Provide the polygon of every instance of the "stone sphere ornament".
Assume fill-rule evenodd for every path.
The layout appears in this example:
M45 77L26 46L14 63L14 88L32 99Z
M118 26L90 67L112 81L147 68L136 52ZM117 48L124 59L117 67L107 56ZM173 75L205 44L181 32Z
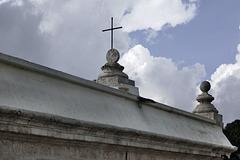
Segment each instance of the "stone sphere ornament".
M120 57L120 56L119 52L115 49L110 49L107 53L106 58L107 62L111 64L117 63Z
M211 84L207 81L203 81L200 86L200 90L203 92L208 92L210 90L211 86Z

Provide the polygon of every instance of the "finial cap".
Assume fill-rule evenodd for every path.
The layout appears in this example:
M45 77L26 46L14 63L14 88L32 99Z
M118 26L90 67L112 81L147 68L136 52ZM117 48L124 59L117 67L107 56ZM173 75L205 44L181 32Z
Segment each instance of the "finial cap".
M119 52L115 49L111 49L107 52L106 59L109 64L112 64L117 63L120 57L120 56Z
M210 90L211 86L211 84L207 81L203 81L200 86L200 90L203 92L208 92Z

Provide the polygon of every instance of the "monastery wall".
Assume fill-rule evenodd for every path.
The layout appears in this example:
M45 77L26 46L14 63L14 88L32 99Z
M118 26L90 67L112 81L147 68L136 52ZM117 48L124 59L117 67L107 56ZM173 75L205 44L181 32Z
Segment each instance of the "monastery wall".
M202 159L207 159L216 160L221 159L219 155L223 153L229 152L230 148L223 149L222 147L215 145L207 145L203 143L193 143L190 141L181 141L180 139L153 134L151 133L138 131L130 129L126 129L104 125L82 122L72 119L46 114L23 110L16 110L6 107L1 107L0 113L0 159L3 160L161 160L165 159L172 160L185 160L189 159L193 160Z
M2 54L0 56L0 159L7 160L64 160L89 159L93 160L97 159L102 160L109 159L120 160L177 159L220 159L222 154L228 154L237 149L230 144L222 132L222 128L218 125L216 121L158 103L139 100L138 96L105 86L73 76L22 60Z

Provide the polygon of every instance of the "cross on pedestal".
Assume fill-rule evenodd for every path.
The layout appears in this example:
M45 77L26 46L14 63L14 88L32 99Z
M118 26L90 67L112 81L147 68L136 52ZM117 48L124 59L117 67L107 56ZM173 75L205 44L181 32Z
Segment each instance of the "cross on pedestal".
M102 30L102 32L109 31L111 31L111 50L113 50L113 30L119 29L123 27L117 27L113 28L113 17L111 17L111 28L109 29Z

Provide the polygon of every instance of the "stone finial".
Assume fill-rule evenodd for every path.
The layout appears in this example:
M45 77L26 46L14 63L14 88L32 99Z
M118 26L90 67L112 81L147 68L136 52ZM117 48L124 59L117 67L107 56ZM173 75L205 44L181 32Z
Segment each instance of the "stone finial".
M111 28L103 30L102 29L103 32L107 31L111 31L111 48L107 53L106 57L107 63L101 68L103 72L101 73L96 81L96 82L104 85L122 90L132 94L139 95L139 92L137 87L135 87L135 82L132 80L128 79L128 75L123 72L124 67L117 63L120 57L120 56L119 52L115 49L113 47L113 32L114 30L122 28L123 27L113 27L113 16L111 19Z
M200 86L200 90L203 92L208 92L210 90L211 86L211 84L207 81L203 81Z
M211 112L213 112L218 113L218 112L214 106L214 105L210 103L214 100L214 97L212 95L208 94L209 89L210 91L211 86L209 82L207 81L203 81L200 86L200 89L203 93L199 95L198 96L196 100L199 102L200 102L200 104L196 106L193 112L194 113Z
M123 72L122 72L124 68L123 66L122 66L118 63L117 63L120 57L120 56L119 52L115 49L110 49L107 53L106 57L107 63L101 68L103 72L99 75L98 79L100 79L104 77L110 77L117 76L128 79L128 75Z
M128 75L123 72L124 69L125 68L118 63L117 63L120 57L120 56L119 52L115 49L110 49L107 53L106 57L107 63L103 66L101 68L103 72L99 75L97 80L96 81L96 82L104 85L122 90L132 94L139 95L139 92L137 87L135 87L135 82L132 80L128 79Z
M218 114L218 111L211 102L215 99L214 98L212 95L208 94L209 89L210 91L211 85L208 81L203 81L200 86L200 90L202 91L202 94L198 95L199 96L195 99L201 104L199 104L194 108L193 113L206 117L212 119L216 120L217 124L221 126L223 125L222 120L222 115Z
M120 57L120 55L118 51L119 50L113 49L111 49L107 52L106 59L109 64L112 64L117 63Z

